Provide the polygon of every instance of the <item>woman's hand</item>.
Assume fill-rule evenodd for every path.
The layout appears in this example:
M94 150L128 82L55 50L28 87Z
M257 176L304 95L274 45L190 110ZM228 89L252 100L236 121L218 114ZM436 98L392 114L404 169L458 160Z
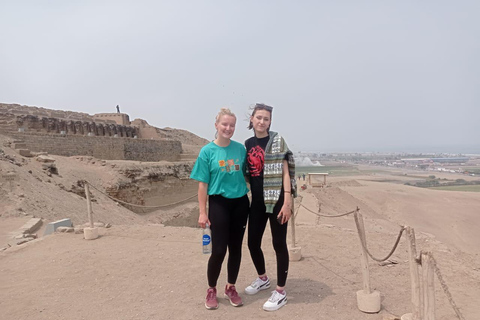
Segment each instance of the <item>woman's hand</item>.
M283 225L285 223L291 218L292 212L291 201L289 198L288 201L285 197L284 203L277 217L277 219L279 222L279 223Z
M199 217L198 224L201 228L205 228L207 223L210 227L211 225L211 224L208 218L207 214L204 214L200 213Z
M288 163L286 160L283 160L282 174L283 186L285 188L284 195L284 202L278 216L277 215L277 220L282 225L288 221L291 217L292 213L292 200L291 191L292 193Z

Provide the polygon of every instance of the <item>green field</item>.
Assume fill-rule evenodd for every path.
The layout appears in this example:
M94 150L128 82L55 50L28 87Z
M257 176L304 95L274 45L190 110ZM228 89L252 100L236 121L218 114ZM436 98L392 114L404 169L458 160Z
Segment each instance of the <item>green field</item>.
M456 191L475 192L480 192L480 185L462 185L458 186L449 186L433 187L428 188L430 189L441 190Z
M480 168L476 167L463 167L462 169L465 171L469 171L467 172L472 173L476 175L480 175Z
M333 176L368 175L383 173L387 173L389 171L379 169L367 170L359 170L357 166L353 165L340 165L336 166L318 166L300 167L296 167L295 171L297 176L300 175L310 173L327 173L332 176Z

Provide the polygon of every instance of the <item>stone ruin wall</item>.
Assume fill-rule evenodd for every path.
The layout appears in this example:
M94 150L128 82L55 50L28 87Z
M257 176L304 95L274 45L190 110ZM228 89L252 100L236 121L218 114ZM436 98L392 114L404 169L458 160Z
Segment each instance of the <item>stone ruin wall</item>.
M9 132L8 136L24 142L29 150L35 152L47 152L50 154L66 156L84 155L106 160L127 160L151 162L162 161L178 161L183 147L179 141L171 140L156 140L142 139L120 138L101 136L90 136L68 135L38 133L26 132Z
M80 155L87 155L106 160L169 161L175 161L179 159L182 152L182 145L180 141L165 139L142 139L141 130L135 126L117 124L117 121L130 123L127 114L114 114L109 118L106 113L93 116L81 113L51 110L42 108L0 104L0 132L15 139L24 141L30 151L43 152L65 156Z
M131 123L127 114L121 113L102 113L98 114L95 114L93 117L95 122L100 122L98 121L107 122L113 122L117 124L124 125L131 125Z
M133 138L139 134L137 127L124 125L120 125L113 123L100 123L91 121L69 120L41 117L30 115L17 115L15 119L16 128L11 125L9 127L17 131L46 133L74 135L103 136L112 136Z

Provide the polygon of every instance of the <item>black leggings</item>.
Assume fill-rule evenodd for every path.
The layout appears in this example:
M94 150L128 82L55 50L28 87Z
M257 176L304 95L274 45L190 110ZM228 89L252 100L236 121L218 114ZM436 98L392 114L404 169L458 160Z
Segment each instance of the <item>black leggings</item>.
M239 273L242 250L242 244L248 216L249 208L249 201L246 195L240 198L229 199L219 195L209 196L209 219L211 223L212 241L212 253L208 261L207 272L208 285L216 288L217 282L226 253L228 247L229 252L227 266L227 281L231 284L235 284Z
M248 226L248 245L251 257L259 276L266 273L264 256L261 247L262 239L266 226L267 221L269 219L272 236L273 247L276 253L277 269L277 285L280 287L285 287L289 264L289 255L287 245L287 227L288 223L281 224L277 221L277 217L283 205L283 196L281 196L275 206L272 214L266 212L266 208L263 199L259 201L252 200L249 217Z

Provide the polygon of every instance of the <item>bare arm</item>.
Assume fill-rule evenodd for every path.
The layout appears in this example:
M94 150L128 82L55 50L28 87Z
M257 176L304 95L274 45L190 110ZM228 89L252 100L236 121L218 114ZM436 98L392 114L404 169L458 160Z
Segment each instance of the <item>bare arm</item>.
M205 228L207 222L210 226L211 225L209 219L208 220L207 207L207 196L208 184L203 182L199 182L198 191L199 212L199 216L198 225L203 228Z
M281 218L280 223L283 224L287 222L290 218L292 214L292 209L291 184L289 171L288 164L287 160L283 160L282 178L283 182L283 186L285 194L284 195L284 202L282 207L277 218L277 220Z

